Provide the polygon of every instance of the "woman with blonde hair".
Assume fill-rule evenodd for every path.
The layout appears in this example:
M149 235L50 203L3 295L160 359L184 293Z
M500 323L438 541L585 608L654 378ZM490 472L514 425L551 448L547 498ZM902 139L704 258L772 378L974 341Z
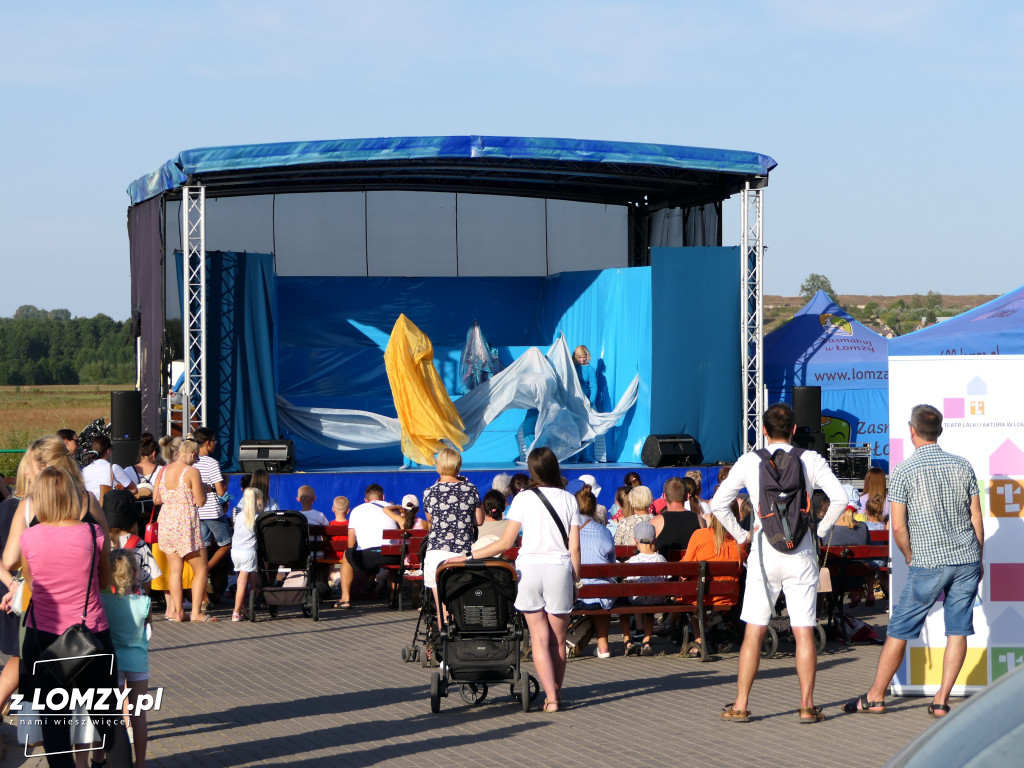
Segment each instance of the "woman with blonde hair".
M154 503L162 505L159 517L159 547L168 560L167 620L172 621L184 621L182 574L186 561L193 568L191 622L217 621L200 609L205 598L208 578L208 562L200 531L198 508L205 504L206 494L199 472L194 466L199 459L198 444L192 440L183 440L178 448L177 459L160 471L154 493Z
M80 485L80 478L60 467L48 466L39 471L29 496L37 523L21 535L22 565L27 585L33 588L32 604L26 618L26 631L23 646L24 675L20 685L26 701L51 701L49 693L64 686L44 672L35 673L35 664L43 651L71 626L82 621L96 637L106 654L116 653L100 593L110 585L109 537L97 524L83 522L82 509L87 506L89 496ZM68 718L42 716L43 741L49 766L73 766L74 762ZM100 716L91 721L104 742L110 766L128 766L132 764L131 750L122 718ZM117 666L93 663L74 680L74 688L79 691L117 688ZM70 715L70 709L50 710L45 715Z
M438 609L437 617L440 624L442 614L441 607L437 600L436 575L437 568L445 561L460 555L469 555L476 537L476 527L484 524L484 513L478 490L475 485L459 477L462 461L461 455L453 449L445 447L436 454L435 467L439 477L436 483L425 490L423 496L423 507L430 525L423 565L424 586L432 590Z
M710 526L696 531L692 535L681 561L713 561L742 562L746 559L747 548L738 544L734 538L728 533L716 516L712 515ZM695 642L702 643L703 639L700 635L697 616L690 616L690 622ZM713 596L706 603L712 607L722 604L732 605L726 596ZM687 655L698 658L701 654L699 648L691 647ZM737 578L729 577L730 581L737 581Z
M652 516L649 511L653 501L653 494L648 487L641 485L633 488L628 493L628 502L622 509L623 517L620 521L614 535L614 541L617 546L631 546L636 544L633 532L635 525L641 522L651 521Z

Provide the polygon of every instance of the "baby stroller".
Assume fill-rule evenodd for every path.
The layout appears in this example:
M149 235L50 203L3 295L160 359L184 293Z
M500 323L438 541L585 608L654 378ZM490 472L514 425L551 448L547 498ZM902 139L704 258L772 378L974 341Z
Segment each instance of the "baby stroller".
M441 646L436 615L436 606L432 589L426 588L424 580L421 584L420 599L420 610L411 643L403 647L401 651L401 657L403 661L409 663L419 661L422 668L436 667L439 659L438 652ZM419 553L419 563L423 562L428 541L424 539L421 545Z
M312 616L315 622L319 620L319 593L313 579L314 558L310 545L307 520L301 513L293 511L270 511L257 517L255 527L257 543L257 575L248 599L248 614L251 621L255 622L257 601L261 599L268 609L271 618L276 618L278 606L301 605L304 616ZM279 567L291 569L281 584L277 583Z
M536 679L528 675L520 660L521 643L524 633L522 616L514 609L517 575L513 565L499 558L441 565L436 573L439 600L449 614L440 627L443 663L431 676L431 711L437 713L450 684L459 684L462 699L473 706L481 704L488 694L488 684L510 680L510 695L521 703L524 712L529 712L531 701L539 694L539 685Z

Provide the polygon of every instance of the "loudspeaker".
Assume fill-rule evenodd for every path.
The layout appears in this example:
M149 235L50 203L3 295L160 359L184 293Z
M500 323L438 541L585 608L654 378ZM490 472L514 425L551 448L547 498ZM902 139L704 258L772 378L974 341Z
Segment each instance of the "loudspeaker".
M122 467L133 467L140 458L140 445L141 441L137 439L131 440L114 439L112 441L112 453L111 462Z
M821 386L793 386L793 409L798 432L819 432L821 428Z
M140 391L111 391L111 441L124 440L130 440L139 441L141 437L141 395ZM131 465L138 458L137 454L132 460Z
M641 459L644 464L650 467L679 466L697 466L703 463L703 455L699 443L691 436L687 434L667 435L652 435L646 439L641 452Z
M807 450L815 451L825 459L828 460L827 448L824 433L820 431L814 432L802 432L798 430L793 438L792 444L797 447Z
M239 461L243 472L249 473L261 469L271 472L290 472L294 470L295 458L294 445L291 440L257 440L255 441L242 441L239 448Z

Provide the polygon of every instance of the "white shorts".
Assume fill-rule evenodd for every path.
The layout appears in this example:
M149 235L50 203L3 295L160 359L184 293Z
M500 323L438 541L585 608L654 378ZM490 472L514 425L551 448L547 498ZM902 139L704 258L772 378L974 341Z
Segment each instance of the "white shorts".
M532 563L522 563L517 569L519 576L518 590L514 608L522 612L529 612L543 610L550 615L563 615L571 613L573 605L573 573L571 565Z
M436 588L436 572L439 566L445 561L451 558L459 556L466 553L460 553L442 550L428 550L424 556L423 565L423 571L424 587L431 589Z
M769 601L761 571L760 556L757 552L752 552L747 561L747 576L741 620L746 623L763 626L767 626L771 617L771 609L781 592L785 594L787 611L792 627L814 627L817 623L817 600L819 576L819 567L815 551L809 549L790 555L765 551L764 566L768 581L768 592L771 596Z

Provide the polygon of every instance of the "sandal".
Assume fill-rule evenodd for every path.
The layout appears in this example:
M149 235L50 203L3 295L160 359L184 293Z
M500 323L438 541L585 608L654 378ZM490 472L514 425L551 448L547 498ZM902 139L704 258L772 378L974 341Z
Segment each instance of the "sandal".
M697 645L692 645L689 649L685 655L689 658L702 658L701 648Z
M208 614L202 614L202 618L190 618L190 623L201 623L218 622L218 619Z
M335 603L334 607L340 609L351 609L351 601L340 601Z
M941 719L947 715L950 711L950 706L948 705L931 703L928 707L928 714L936 719ZM936 714L940 712L943 714Z
M843 706L844 712L851 713L862 713L878 715L885 714L886 711L884 701L872 702L867 699L867 693L861 696L850 700Z
M639 650L635 643L631 642L626 642L624 646L624 656L628 657L635 655L639 655Z
M643 642L639 654L641 656L648 657L653 655L653 650L651 646L650 642Z
M723 707L720 717L724 720L735 722L745 723L749 722L750 714L750 710L736 710L733 703Z
M543 707L542 711L545 712L551 713L560 711L560 702L556 699L547 699L546 697Z
M820 722L825 720L826 716L821 708L811 706L813 707L800 707L799 712L799 724L811 724Z

